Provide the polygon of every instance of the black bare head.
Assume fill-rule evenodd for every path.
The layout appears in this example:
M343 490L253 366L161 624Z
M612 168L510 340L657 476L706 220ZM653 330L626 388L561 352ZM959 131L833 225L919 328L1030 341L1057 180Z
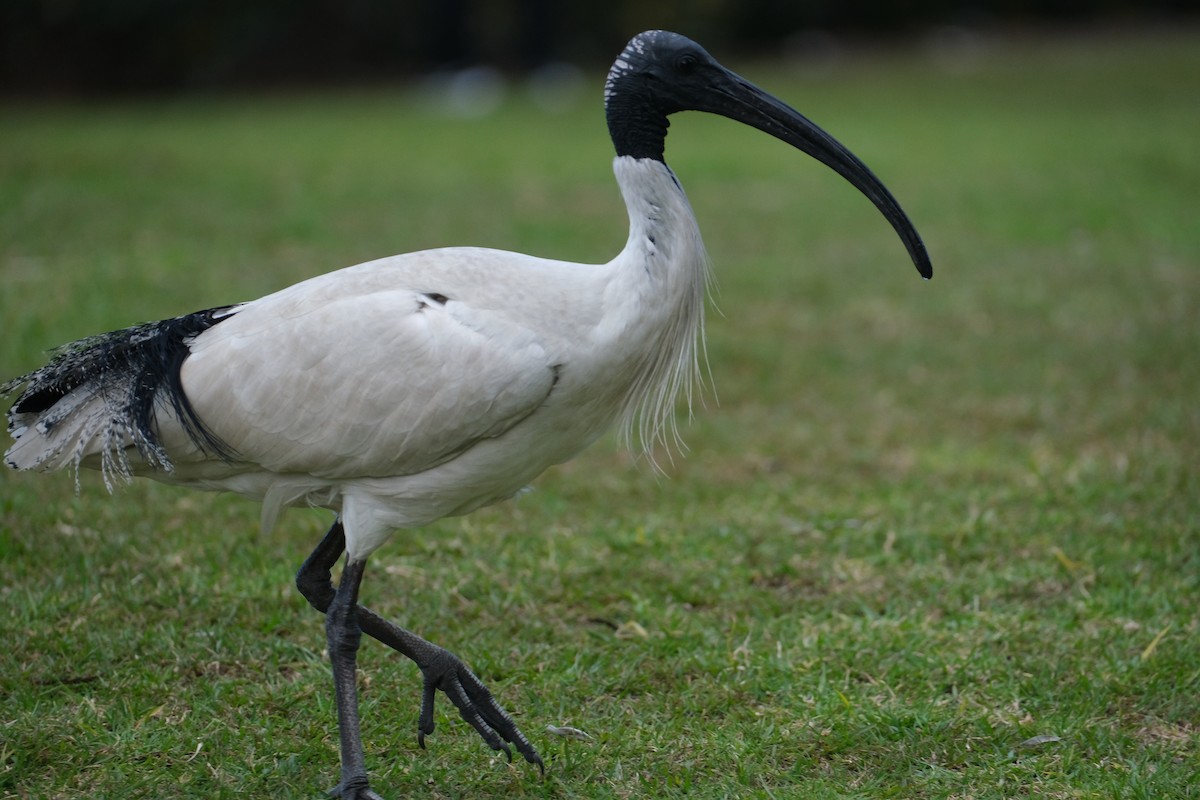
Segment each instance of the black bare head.
M718 114L751 126L788 143L835 170L871 200L899 234L921 276L930 278L933 270L926 248L912 223L882 182L851 152L799 112L720 65L702 46L679 34L663 31L648 31L633 37L611 68L605 87L606 115L611 136L618 155L662 160L669 115L680 111L695 110Z

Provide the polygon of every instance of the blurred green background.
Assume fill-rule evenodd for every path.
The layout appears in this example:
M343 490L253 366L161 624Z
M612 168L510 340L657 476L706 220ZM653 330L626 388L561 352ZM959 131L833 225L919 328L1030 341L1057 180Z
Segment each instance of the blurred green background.
M620 0L603 4L539 0L171 0L8 0L0 6L0 90L24 93L81 93L207 91L257 85L301 85L394 80L433 71L456 70L484 65L511 73L527 73L562 64L603 70L634 32L656 28L680 31L728 55L825 57L844 40L896 43L961 36L977 31L1097 28L1123 30L1150 25L1169 27L1198 19L1195 4L1184 0L909 0L900 4L875 0Z

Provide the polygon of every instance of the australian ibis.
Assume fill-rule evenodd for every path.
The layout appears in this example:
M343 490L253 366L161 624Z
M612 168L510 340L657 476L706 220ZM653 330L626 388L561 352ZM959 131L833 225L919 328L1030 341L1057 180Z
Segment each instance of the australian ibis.
M679 34L653 30L634 36L609 70L604 92L607 123L615 149L614 173L628 211L630 232L624 248L607 264L575 264L490 249L455 247L393 256L324 274L254 300L86 338L59 348L46 365L3 386L5 394L20 392L7 415L13 442L6 463L16 470L97 469L108 484L137 475L197 489L235 492L262 502L262 524L270 527L286 506L317 506L334 511L332 527L297 573L297 588L324 615L336 693L342 774L333 794L346 798L377 798L368 781L361 742L355 680L357 648L363 631L415 661L425 678L418 741L432 732L435 693L442 690L489 746L543 767L538 752L492 695L458 657L357 604L366 559L394 533L510 498L548 467L571 458L616 423L638 433L645 446L671 436L675 401L690 394L699 366L707 274L703 244L688 199L663 157L669 115L689 109L719 114L769 133L832 168L868 197L897 231L922 277L931 277L931 263L919 235L892 195L857 157L796 110L718 64L701 46ZM345 552L346 561L336 590L330 572Z

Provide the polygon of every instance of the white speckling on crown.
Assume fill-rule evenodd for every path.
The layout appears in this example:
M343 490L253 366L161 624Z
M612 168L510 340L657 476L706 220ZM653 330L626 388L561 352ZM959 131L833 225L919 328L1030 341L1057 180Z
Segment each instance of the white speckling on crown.
M612 98L615 81L632 70L632 65L629 57L636 55L640 56L645 55L649 43L659 35L660 31L655 30L641 33L631 39L622 53L615 61L606 79L604 90L604 96L606 101Z

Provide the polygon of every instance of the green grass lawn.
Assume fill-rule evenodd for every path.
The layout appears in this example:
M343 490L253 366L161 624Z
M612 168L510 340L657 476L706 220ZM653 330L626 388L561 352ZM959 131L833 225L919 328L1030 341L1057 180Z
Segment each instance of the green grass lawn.
M700 217L720 287L707 338L715 387L685 433L691 451L658 474L606 440L516 501L398 536L371 561L363 601L464 656L548 758L547 774L493 755L443 701L427 752L415 744L420 681L414 666L368 641L360 655L366 749L375 787L387 797L605 797L1200 798L1200 96L1200 35L1192 34L1004 42L951 69L923 51L865 55L819 73L772 63L737 66L830 130L876 170L914 218L934 255L935 280L922 283L888 226L863 197L817 163L750 129L698 115L675 118L667 152ZM519 92L493 117L452 120L406 90L12 106L0 109L0 376L35 368L51 346L92 333L253 297L338 266L426 246L480 244L581 261L607 261L624 242L625 218L612 178L596 70L585 101L563 116L542 115ZM0 475L0 798L317 797L337 780L337 738L321 620L292 588L293 573L329 523L320 511L290 511L277 531L260 535L255 504L141 483L107 495L97 476ZM544 732L548 724L583 728L593 743L563 742Z

